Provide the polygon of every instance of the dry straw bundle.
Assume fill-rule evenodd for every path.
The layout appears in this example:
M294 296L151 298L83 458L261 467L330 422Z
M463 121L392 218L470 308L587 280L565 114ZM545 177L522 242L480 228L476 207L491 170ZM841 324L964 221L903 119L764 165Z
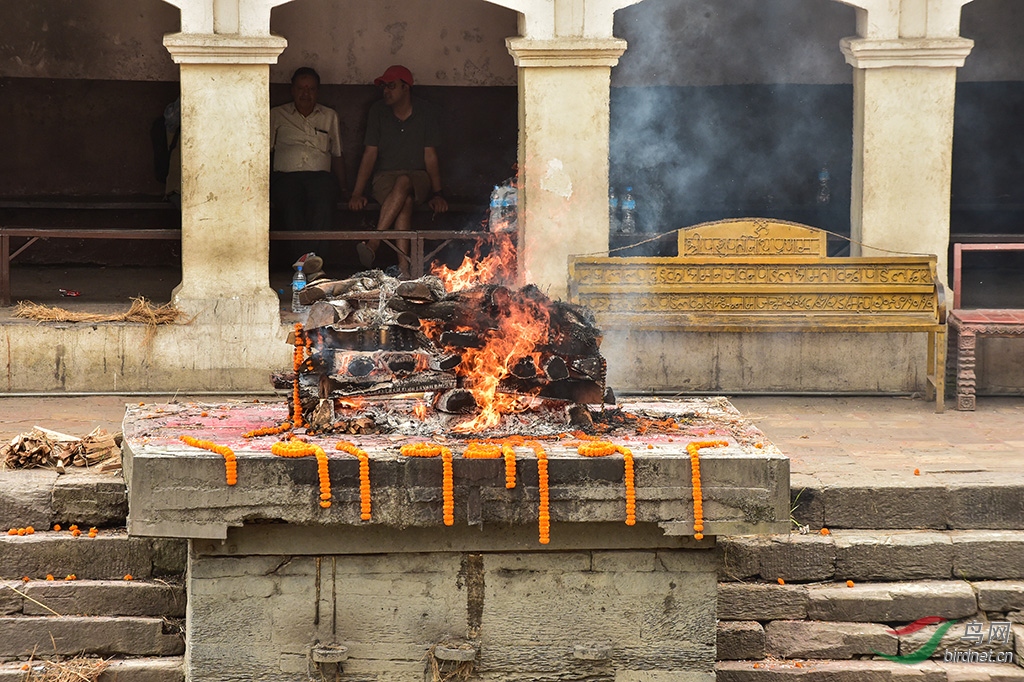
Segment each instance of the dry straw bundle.
M108 322L117 322L140 323L151 325L170 324L177 322L184 314L170 303L156 306L143 297L132 298L132 304L128 311L123 313L109 314L74 312L63 308L41 305L26 301L19 302L13 311L16 317L48 322L83 322L87 323Z
M30 663L30 669L24 682L96 682L109 665L107 661L100 659L80 658L63 661L37 661Z

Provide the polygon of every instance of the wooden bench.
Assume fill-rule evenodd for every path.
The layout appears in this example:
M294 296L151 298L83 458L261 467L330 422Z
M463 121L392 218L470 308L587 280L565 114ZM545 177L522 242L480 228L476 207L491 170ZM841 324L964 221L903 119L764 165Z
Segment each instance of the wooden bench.
M956 406L958 410L973 411L976 405L976 383L975 360L976 342L978 337L1007 337L1024 338L1024 309L961 309L962 275L962 255L964 251L1024 251L1024 243L955 243L954 247L953 264L953 305L949 315L949 352L955 355L955 366Z
M485 231L429 230L379 232L373 230L354 231L270 231L270 239L278 241L362 241L373 238L380 239L392 248L396 248L393 242L405 239L411 242L411 277L423 276L427 265L444 246L454 241L471 241L477 243L489 243L494 234ZM0 225L0 306L10 306L12 297L10 278L10 262L40 239L164 240L177 241L181 239L181 230L172 229L91 229L7 226ZM25 240L12 252L11 238L21 238ZM434 247L427 251L428 242Z
M601 329L739 333L791 332L805 333L872 332L923 333L927 335L927 399L936 401L936 412L943 412L946 344L944 288L936 276L936 256L880 257L827 257L825 231L798 224L766 219L739 219L705 223L679 231L677 257L575 257L570 260L569 298L594 310Z

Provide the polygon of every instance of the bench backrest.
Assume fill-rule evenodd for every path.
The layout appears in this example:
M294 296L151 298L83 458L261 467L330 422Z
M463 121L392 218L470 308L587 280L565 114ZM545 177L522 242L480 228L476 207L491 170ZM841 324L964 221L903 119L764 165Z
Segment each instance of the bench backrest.
M767 315L813 313L919 314L939 319L944 317L941 286L936 279L936 256L876 257L827 257L825 232L805 225L768 219L736 219L701 224L679 231L679 255L675 257L573 257L570 261L569 293L572 301L589 306L598 314L722 314Z

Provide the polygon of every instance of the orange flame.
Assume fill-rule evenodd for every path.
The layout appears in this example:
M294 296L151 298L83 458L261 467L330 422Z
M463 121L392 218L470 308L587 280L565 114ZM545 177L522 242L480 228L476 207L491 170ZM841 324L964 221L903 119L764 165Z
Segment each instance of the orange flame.
M510 374L510 368L522 357L533 352L537 345L547 340L549 317L547 310L526 299L513 296L508 305L507 314L498 318L498 329L488 332L484 347L477 349L467 349L458 371L463 378L463 386L472 391L480 410L476 417L453 427L456 432L474 432L493 427L499 423L503 412L515 411L521 404L521 397L497 392L500 382Z
M441 279L447 291L458 291L480 283L511 283L515 279L516 259L516 250L511 234L499 233L495 237L492 247L486 256L482 256L479 243L471 256L467 255L457 269L451 270L444 264L432 267L432 273Z
M361 397L357 396L343 399L336 399L335 406L336 408L345 409L362 409L366 401Z
M417 401L413 409L414 414L416 418L422 421L426 418L427 412L427 405L421 401Z

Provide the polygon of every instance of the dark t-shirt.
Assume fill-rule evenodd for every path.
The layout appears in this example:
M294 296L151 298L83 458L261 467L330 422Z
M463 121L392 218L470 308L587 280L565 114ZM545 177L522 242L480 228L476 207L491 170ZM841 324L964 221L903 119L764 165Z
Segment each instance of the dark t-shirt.
M440 130L437 113L433 106L423 100L412 98L413 113L403 122L395 117L391 109L381 99L374 103L369 110L364 145L378 147L378 155L375 168L376 172L399 170L425 170L424 147L437 147L440 143Z

